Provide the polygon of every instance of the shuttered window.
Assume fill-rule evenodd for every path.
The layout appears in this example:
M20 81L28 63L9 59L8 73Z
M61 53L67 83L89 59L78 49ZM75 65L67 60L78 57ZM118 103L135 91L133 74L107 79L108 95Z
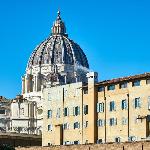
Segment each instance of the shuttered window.
M97 103L97 112L99 113L100 111L100 113L104 112L104 103Z

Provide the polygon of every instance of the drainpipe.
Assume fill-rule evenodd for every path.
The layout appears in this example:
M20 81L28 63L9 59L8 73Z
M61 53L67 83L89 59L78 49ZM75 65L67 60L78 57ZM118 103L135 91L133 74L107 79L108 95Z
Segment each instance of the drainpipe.
M84 125L83 118L84 112L83 114L84 109L83 102L83 87L82 90L82 145L83 143L83 127Z
M130 116L129 115L130 111L129 98L129 93L127 94L128 104L128 138L129 140L130 132Z
M105 111L104 109L105 113L105 144L107 140L107 134L106 136L107 132L107 130L106 126L107 128L106 119L107 119L106 112L106 107L107 109L106 104L106 93L105 89L106 87L104 85L104 97L105 105L104 103L105 108L104 106Z

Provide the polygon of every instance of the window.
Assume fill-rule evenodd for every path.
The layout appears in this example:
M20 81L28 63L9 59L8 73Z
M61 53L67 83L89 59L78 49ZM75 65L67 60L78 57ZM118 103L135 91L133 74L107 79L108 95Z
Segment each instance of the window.
M80 115L80 108L81 107L77 106L73 108L73 115L76 116Z
M51 146L53 144L49 143L48 142L48 146Z
M141 108L141 99L139 98L135 98L133 101L133 105L135 109L137 108Z
M86 88L83 90L84 94L88 94L88 88Z
M88 105L84 105L84 115L88 114Z
M136 141L136 137L134 136L130 136L129 139L129 141Z
M103 86L99 86L101 87L98 87L98 92L100 92L104 91L104 87Z
M115 111L116 110L115 103L116 102L112 101L110 103L110 111Z
M59 108L57 108L56 118L60 118L61 109Z
M68 141L66 141L65 140L64 145L70 145L72 143Z
M24 115L24 108L20 108L20 115Z
M147 79L146 82L146 84L150 84L150 79Z
M48 118L52 118L52 110L48 110Z
M84 128L87 128L88 126L88 121L85 121L84 124Z
M0 110L0 114L5 114L5 110Z
M98 119L97 122L97 126L100 127L104 126L105 124L105 120L101 119Z
M79 122L75 122L74 125L74 129L78 128L79 130L80 126L80 123Z
M104 103L97 103L97 112L104 112Z
M135 87L136 86L140 86L140 80L138 80L133 82L132 81L132 86Z
M115 140L116 143L120 143L121 142L121 138L120 137L116 137Z
M48 93L48 101L51 101L52 100L51 95L51 93Z
M67 107L65 108L64 109L64 117L69 116L69 108Z
M69 129L69 123L65 123L64 125L63 123L63 129L65 130Z
M120 84L120 89L127 88L127 82L125 82L123 83Z
M97 144L100 144L104 141L102 139L98 139L97 142Z
M122 100L121 104L122 110L127 109L127 101L126 100Z
M52 131L52 125L48 125L48 131Z
M86 139L85 144L88 144L88 140L87 141Z
M115 90L115 85L109 85L108 87L108 91L113 90Z
M75 146L76 145L80 144L80 142L78 141L74 141Z
M128 119L124 117L122 119L122 125L127 125L128 121Z
M118 125L117 124L117 118L110 118L110 126Z

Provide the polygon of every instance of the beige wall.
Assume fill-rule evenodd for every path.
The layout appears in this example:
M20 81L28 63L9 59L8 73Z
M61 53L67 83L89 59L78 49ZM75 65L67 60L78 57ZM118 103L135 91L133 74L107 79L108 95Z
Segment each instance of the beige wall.
M128 118L128 107L126 110L122 110L121 105L121 101L125 99L128 100L128 98L127 94L129 94L129 105L128 103L129 109L129 136L135 136L137 141L143 139L141 138L146 138L146 121L146 116L150 114L149 110L148 109L148 96L150 96L150 84L146 84L146 80L144 79L142 80L141 81L141 86L136 87L132 87L132 82L128 82L128 88L122 89L119 88L119 84L114 85L116 86L115 90L111 91L107 91L107 86L105 87L106 107L106 142L110 142L115 141L115 137L120 137L123 142L128 140L128 122L126 125L122 125L122 118ZM105 136L105 130L105 126L101 127L98 127L98 138L104 140ZM140 97L141 99L141 108L139 108L135 109L133 105L133 99ZM114 111L110 112L109 109L110 101L115 101L116 107L116 111ZM109 126L109 119L114 117L114 118L117 118L117 125L113 126ZM98 92L98 102L104 102L104 92ZM101 119L105 119L105 112L103 113L98 113L98 118ZM141 119L135 119L139 116L145 117L145 118Z
M49 143L55 145L60 145L60 140L59 138L63 136L63 143L67 141L70 142L78 141L79 140L81 144L82 142L82 125L82 99L82 83L73 83L75 84L70 84L63 86L54 87L50 88L46 88L44 91L44 97L45 101L44 102L44 106L43 111L44 109L43 115L44 113L43 126L43 145L47 145ZM75 107L78 106L80 107L80 115L76 116L73 115L73 107ZM65 123L69 123L69 129L63 130L62 136L61 133L61 129L60 129ZM65 108L68 107L69 109L69 115L64 117L63 112L64 108ZM74 124L75 122L79 122L80 124L80 128L78 129L74 129ZM52 118L48 118L47 115L48 110L52 110ZM56 117L58 108L60 108L61 112L60 114L60 118L58 118ZM52 131L48 131L48 125L52 125Z
M102 143L109 142L115 142L115 138L119 137L121 142L128 141L128 137L134 136L136 141L138 141L147 138L149 134L149 123L147 117L150 113L148 109L148 96L150 96L150 84L146 84L146 79L138 78L138 80L141 80L141 85L137 87L133 87L132 83L136 79L128 81L128 88L120 89L119 82L115 84L115 90L108 91L108 86L111 83L104 83L106 84L98 83L96 84L95 78L88 77L88 86L83 86L82 83L77 83L60 86L48 88L44 88L44 107L43 138L43 146L47 146L49 143L53 145L59 145L67 141L70 142L67 144L73 144L74 141L79 141L80 144L91 143L95 143L102 138ZM134 108L133 103L134 99L140 97L141 103L141 108ZM97 103L104 103L104 112L97 112ZM78 106L80 107L80 115L76 116L73 115L73 107ZM110 127L110 118L117 118L117 124ZM122 100L127 100L127 108L124 110L122 110L121 105ZM110 113L110 104L111 100L115 102L115 110ZM69 107L69 116L64 117L63 110L65 107ZM103 126L97 127L97 121L99 119L105 120ZM65 130L62 130L62 125L69 122L69 129ZM61 117L59 118L56 117L57 108L61 108ZM73 126L75 122L80 122L80 128L75 130ZM47 111L52 109L52 118L47 119ZM88 105L88 114L83 114L84 105ZM99 86L105 86L105 90L101 92L97 90ZM48 125L53 125L52 131L48 131ZM122 120L124 117L126 120L126 124L123 125ZM84 93L84 89L88 89L88 93ZM85 127L85 122L88 121L88 125L89 126ZM94 76L97 74L90 74Z

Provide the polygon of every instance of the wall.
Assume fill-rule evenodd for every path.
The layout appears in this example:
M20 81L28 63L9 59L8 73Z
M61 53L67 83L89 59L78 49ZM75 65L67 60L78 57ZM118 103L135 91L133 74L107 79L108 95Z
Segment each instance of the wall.
M82 88L82 83L80 82L78 83L70 84L63 86L59 86L45 89L44 92L44 97L45 99L43 107L43 133L42 138L43 146L47 146L48 144L49 143L55 145L60 145L60 143L63 143L68 141L71 142L79 140L81 145L82 143L82 115L74 116L73 113L73 107L79 106L80 108L80 114L83 112L82 107L82 91L81 86ZM69 125L68 129L64 130L63 129L63 133L59 132L61 131L60 129L65 123L69 123ZM64 108L68 108L69 110L69 115L64 117L63 110ZM80 128L78 129L74 129L74 122L80 122ZM48 118L47 115L48 110L52 110L52 118ZM57 117L57 111L60 107L60 117ZM49 130L48 132L48 125L52 125L52 130ZM62 139L63 137L63 141Z
M109 91L107 89L107 85L105 88L105 98L104 97L104 91L100 92L98 92L98 102L101 103L105 103L104 98L105 100L106 97L106 142L115 142L115 137L120 137L121 142L129 141L128 140L128 131L129 133L129 137L134 136L135 136L136 140L138 141L142 139L145 139L148 135L146 134L149 134L146 127L146 119L148 114L149 116L148 103L148 98L150 95L149 90L150 92L150 84L146 84L146 79L141 79L141 83L140 86L134 87L132 87L132 82L128 82L128 87L123 89L119 89L119 84L115 84L115 90ZM105 135L105 127L104 125L100 127L98 127L98 139L102 139L104 143ZM134 107L133 103L135 98L140 98L141 102L141 107L136 109ZM118 125L110 126L109 122L110 118L117 118L117 124ZM111 113L109 109L111 101L115 101L115 105L116 107L115 111L111 111ZM126 100L127 102L127 108L124 110L122 110L121 105L122 100ZM101 113L98 113L98 119L105 119L105 111ZM127 119L127 123L123 125L122 121L122 117ZM128 116L128 107L129 109L129 119ZM138 117L139 116L143 119L137 119ZM128 96L126 95L129 95L129 104L128 101ZM128 125L128 120L129 122L129 128Z
M101 144L85 145L77 145L67 146L63 146L47 147L32 147L20 148L16 148L16 150L61 150L59 149L64 150L149 150L150 148L150 142L136 142L134 143L126 143L116 144L118 143L112 144Z
M4 133L0 133L0 145L3 144L7 144L15 147L20 146L41 146L42 144L42 140L41 136L32 135L22 134L5 133Z

